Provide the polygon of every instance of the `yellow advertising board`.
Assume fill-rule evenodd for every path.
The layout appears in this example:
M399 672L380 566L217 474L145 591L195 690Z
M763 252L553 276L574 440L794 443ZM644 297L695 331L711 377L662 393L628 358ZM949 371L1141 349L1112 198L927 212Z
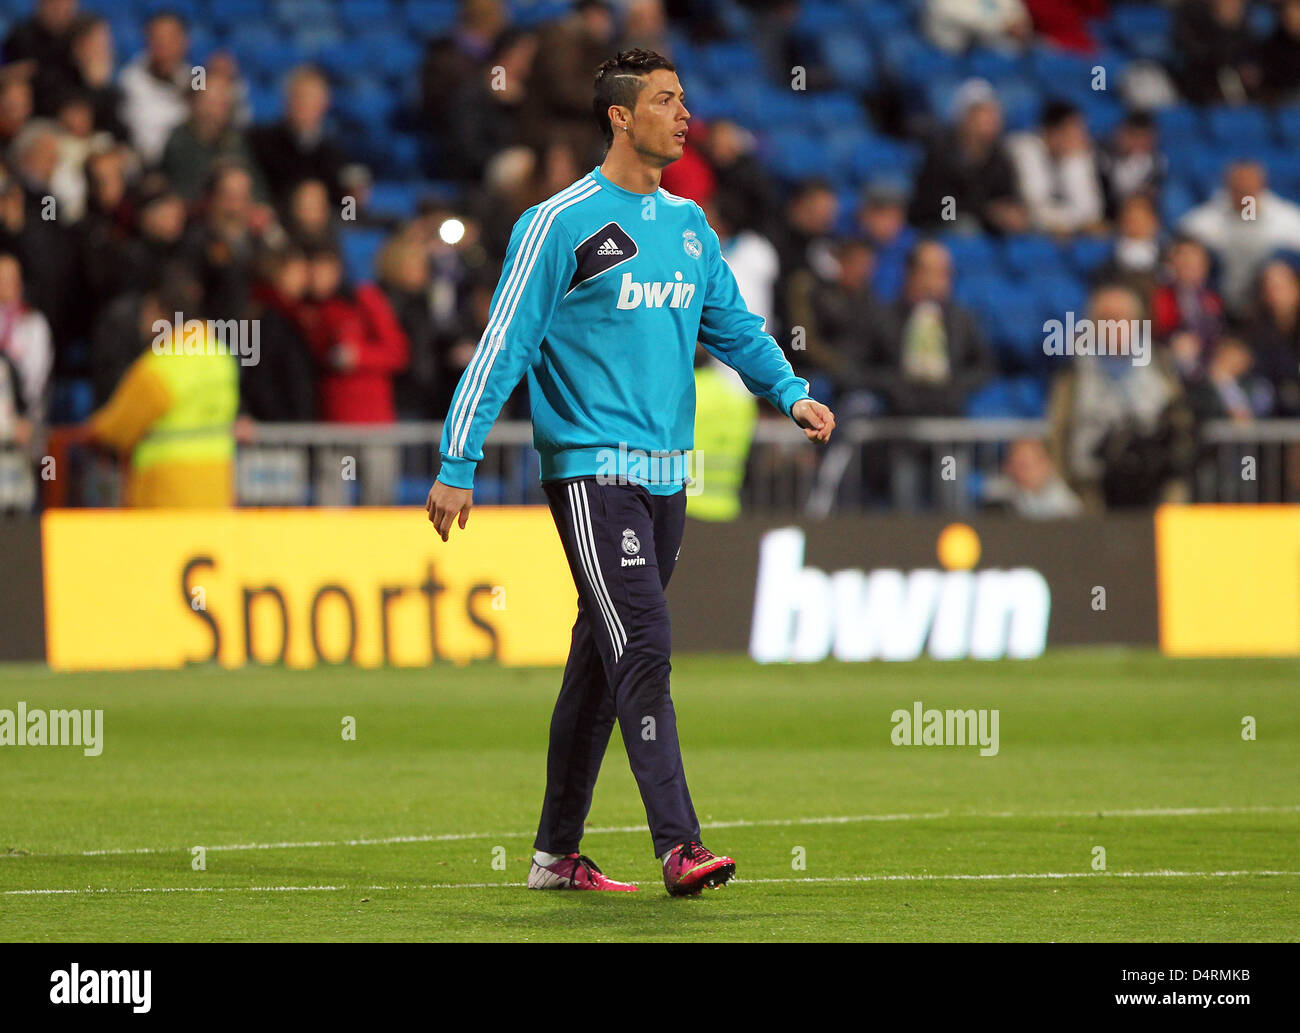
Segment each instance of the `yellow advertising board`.
M1165 655L1187 657L1230 656L1300 656L1300 507L1281 505L1160 506L1156 514L1156 536L1160 646Z
M454 527L449 544L441 541L421 509L164 511L49 511L42 520L48 662L56 670L167 668L214 660L229 668L260 661L302 669L320 663L420 666L439 658L459 662L492 657L506 665L563 664L576 611L576 593L551 516L545 507L491 507L474 511L464 532Z

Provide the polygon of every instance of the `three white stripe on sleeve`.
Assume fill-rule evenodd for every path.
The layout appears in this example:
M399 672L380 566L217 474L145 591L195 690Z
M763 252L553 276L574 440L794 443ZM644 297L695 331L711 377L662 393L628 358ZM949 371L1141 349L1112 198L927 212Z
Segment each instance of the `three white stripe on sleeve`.
M494 361L537 259L548 231L560 212L601 189L600 184L589 177L585 177L539 206L529 224L508 278L463 378L464 387L450 416L452 432L449 438L449 456L462 456L475 411Z

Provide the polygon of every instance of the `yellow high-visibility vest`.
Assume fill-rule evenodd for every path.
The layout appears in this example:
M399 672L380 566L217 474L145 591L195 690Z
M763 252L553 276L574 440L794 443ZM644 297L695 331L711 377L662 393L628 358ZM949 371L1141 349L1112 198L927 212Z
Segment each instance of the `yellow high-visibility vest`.
M232 427L237 414L239 369L236 359L228 354L188 354L151 352L142 357L148 369L164 383L170 400L169 407L148 429L133 450L131 461L135 471L142 471L159 464L232 462L236 453Z
M693 518L716 521L731 521L739 516L741 507L740 492L758 417L757 400L746 391L738 390L725 373L711 366L702 366L695 370L696 402L694 476L698 483L687 498L687 514Z

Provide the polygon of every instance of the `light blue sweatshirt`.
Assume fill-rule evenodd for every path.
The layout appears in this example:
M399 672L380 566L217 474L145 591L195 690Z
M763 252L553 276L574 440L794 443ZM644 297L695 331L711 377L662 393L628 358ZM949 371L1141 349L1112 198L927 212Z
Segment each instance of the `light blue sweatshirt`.
M808 384L797 376L760 317L748 311L714 233L697 203L660 190L645 195L611 183L597 167L566 189L523 213L515 224L485 330L453 396L442 438L440 480L450 486L470 489L489 429L521 377L527 373L534 435L543 481L604 474L624 477L658 494L675 494L686 477L683 463L638 463L637 456L683 455L693 448L695 405L693 361L696 342L738 372L748 388L789 416L792 404L808 395Z

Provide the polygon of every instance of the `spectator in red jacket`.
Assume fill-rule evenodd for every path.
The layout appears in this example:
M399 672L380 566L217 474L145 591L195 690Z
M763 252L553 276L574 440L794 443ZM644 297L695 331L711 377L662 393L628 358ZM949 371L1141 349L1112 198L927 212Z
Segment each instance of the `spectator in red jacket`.
M1184 379L1194 379L1205 370L1214 345L1223 331L1224 303L1209 285L1211 266L1209 254L1202 244L1190 238L1180 237L1171 244L1166 259L1166 282L1155 291L1152 301L1153 328L1156 339L1168 343L1174 361Z
M1060 48L1082 54L1096 53L1097 43L1088 24L1090 20L1105 17L1108 7L1106 0L1024 0L1032 20L1035 33Z
M344 282L342 259L337 249L325 248L310 255L309 299L303 310L304 332L321 372L318 378L319 414L324 421L343 423L389 423L395 420L393 378L408 367L409 342L382 291L370 283L352 288Z

